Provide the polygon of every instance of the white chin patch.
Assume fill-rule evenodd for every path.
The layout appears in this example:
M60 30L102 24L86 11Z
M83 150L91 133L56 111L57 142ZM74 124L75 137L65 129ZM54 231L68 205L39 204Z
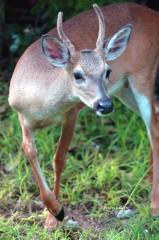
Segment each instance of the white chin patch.
M99 117L104 117L111 114L111 112L106 114L102 114L100 111L96 111L96 115L101 116ZM114 113L114 110L113 111Z
M104 116L100 111L96 111L96 114L99 116Z

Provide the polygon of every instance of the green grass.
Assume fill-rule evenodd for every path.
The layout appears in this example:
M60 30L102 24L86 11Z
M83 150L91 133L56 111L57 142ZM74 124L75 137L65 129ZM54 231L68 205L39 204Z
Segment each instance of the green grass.
M149 155L149 145L144 125L136 115L115 101L116 110L114 113L104 118L97 117L91 110L87 109L83 110L80 114L73 140L67 158L67 163L63 175L61 190L61 202L65 205L65 209L70 213L79 212L75 216L75 220L82 219L87 223L87 227L82 227L77 230L70 230L64 225L60 226L56 231L49 233L43 228L43 223L47 213L42 208L37 187L33 178L31 170L20 149L21 139L21 131L18 122L16 113L10 110L5 114L0 123L0 184L0 239L5 240L38 239L58 239L62 240L71 239L102 239L119 240L132 239L137 240L146 239L153 240L158 239L158 229L159 219L152 219L150 212L150 185L147 179L147 174ZM39 160L45 174L48 182L51 188L53 183L52 158L60 133L60 122L50 127L40 131L36 132L36 140L38 151ZM120 220L115 217L115 213L120 208L125 206L131 207L136 210L136 214L132 218L128 219Z

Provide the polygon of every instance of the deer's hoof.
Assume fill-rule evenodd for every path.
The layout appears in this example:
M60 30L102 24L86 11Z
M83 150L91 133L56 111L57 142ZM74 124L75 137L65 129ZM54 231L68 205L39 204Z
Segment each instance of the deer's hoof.
M54 217L59 221L63 221L63 220L65 216L64 208L62 207L59 213L57 213L59 214Z
M155 217L159 217L159 208L152 208L152 216Z
M44 228L50 232L56 229L57 229L57 228L59 225L59 221L50 213L48 213L48 215L46 219L44 224Z

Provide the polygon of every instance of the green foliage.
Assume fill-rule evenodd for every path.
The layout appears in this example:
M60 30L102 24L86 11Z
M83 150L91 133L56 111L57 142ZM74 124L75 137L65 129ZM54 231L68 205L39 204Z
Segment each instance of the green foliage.
M93 219L94 224L99 224L99 229L97 232L91 225L87 228L82 228L76 231L66 230L65 224L49 235L43 228L43 223L47 213L33 206L39 202L39 193L31 172L30 167L24 158L20 150L21 134L16 114L11 112L8 117L1 122L0 133L1 160L2 172L1 179L0 202L1 213L0 222L0 231L1 239L5 240L10 239L30 239L32 235L37 239L113 239L153 239L157 239L158 233L157 232L158 220L153 219L150 215L150 202L149 198L150 190L150 186L147 180L147 164L149 152L149 146L144 127L139 118L134 114L120 105L118 102L115 102L116 110L113 114L105 118L96 117L92 111L88 109L83 110L80 115L70 150L67 157L67 163L63 175L61 191L61 202L64 203L66 210L70 212L77 208L80 217L87 221L87 219ZM60 126L58 122L54 126L37 132L36 139L39 160L44 171L50 186L53 186L53 175L51 159L60 133ZM114 214L120 207L128 206L137 210L137 214L129 220L118 220ZM76 221L80 220L75 215Z
M96 3L101 6L119 2L126 2L126 0L103 0L95 0L97 1L89 0L83 0L79 1L75 0L67 0L65 1L61 0L55 1L49 0L47 1L39 0L32 10L32 13L36 13L40 10L41 12L45 12L45 17L48 17L49 21L48 23L52 28L52 24L56 25L57 13L59 11L63 11L65 19L69 19L68 18L73 16L82 11L84 11L92 8L92 4L95 3Z
M101 6L106 5L117 2L126 2L126 0L95 0L97 1L89 0L83 0L79 1L75 0L65 0L67 1L60 0L56 1L48 0L39 0L32 8L30 11L30 15L33 19L32 24L27 24L27 23L22 25L18 23L14 22L7 25L7 33L9 36L11 40L10 46L9 48L12 55L20 56L27 46L36 39L40 37L40 36L48 31L52 28L56 26L57 14L60 10L64 12L64 20L65 20L81 12L92 8L92 4L95 2Z

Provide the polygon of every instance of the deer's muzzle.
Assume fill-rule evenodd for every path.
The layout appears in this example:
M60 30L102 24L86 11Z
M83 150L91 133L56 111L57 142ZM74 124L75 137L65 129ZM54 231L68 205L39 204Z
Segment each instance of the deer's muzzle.
M99 116L105 115L112 112L114 109L113 104L111 99L108 98L106 99L103 100L103 99L98 100L94 103L93 108L97 115L101 115Z

